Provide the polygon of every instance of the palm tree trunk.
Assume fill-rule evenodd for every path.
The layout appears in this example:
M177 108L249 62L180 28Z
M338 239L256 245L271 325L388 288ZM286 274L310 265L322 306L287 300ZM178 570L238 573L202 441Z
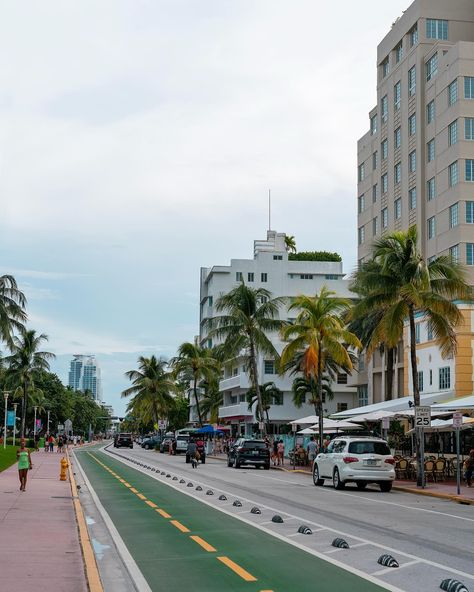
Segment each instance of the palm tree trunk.
M386 377L386 381L385 400L392 400L393 383L394 363L394 356L395 348L386 348L387 362Z
M28 395L28 386L27 379L25 379L23 397L22 413L21 430L21 438L25 438L26 418L27 405Z
M323 452L323 419L322 396L322 370L321 347L321 343L318 342L318 348L319 352L318 361L318 374L317 379L318 401L318 415L319 435L319 439L320 451Z
M257 403L258 411L257 416L263 421L264 415L261 393L260 393L258 381L258 373L256 357L256 351L254 342L251 336L250 339L250 361L251 377L252 385L255 391L257 399ZM264 437L266 434L266 427L264 421L263 424L263 428L262 432Z
M193 388L196 405L197 415L198 413L199 426L202 427L203 425L202 419L199 402L197 390L197 379L195 376L194 379Z
M416 332L413 306L409 306L409 313L410 339L410 353L411 361L412 379L413 395L415 408L420 405L420 397L418 383L418 377L416 353ZM423 487L423 481L421 471L422 464L424 460L421 456L421 437L425 437L423 431L417 428L415 431L415 453L417 461L417 486Z

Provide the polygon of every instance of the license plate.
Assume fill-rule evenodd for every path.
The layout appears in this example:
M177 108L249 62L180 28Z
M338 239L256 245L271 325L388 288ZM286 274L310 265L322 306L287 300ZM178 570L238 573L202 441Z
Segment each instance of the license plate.
M366 461L366 465L369 466L376 466L377 464L377 460L371 459L367 459Z

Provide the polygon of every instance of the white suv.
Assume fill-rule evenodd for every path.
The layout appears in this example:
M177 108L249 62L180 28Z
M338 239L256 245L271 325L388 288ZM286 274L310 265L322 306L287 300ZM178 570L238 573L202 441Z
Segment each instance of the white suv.
M313 463L313 480L315 485L319 486L323 485L325 479L331 479L336 489L341 489L349 482L354 482L359 489L364 489L368 483L378 483L382 492L389 492L392 487L392 483L395 478L395 460L391 454L387 442L380 438L370 437L340 436L331 441L325 452L319 453Z

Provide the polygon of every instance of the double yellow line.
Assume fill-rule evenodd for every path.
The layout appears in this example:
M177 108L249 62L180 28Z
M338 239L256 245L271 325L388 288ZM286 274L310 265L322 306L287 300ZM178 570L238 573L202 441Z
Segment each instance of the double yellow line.
M86 453L92 458L103 468L139 498L143 501L176 528L183 533L191 533L190 529L177 520L173 519L171 515L163 509L158 507L155 503L149 500L129 483L122 478L110 468L102 462L95 456L89 452ZM254 582L258 579L244 569L239 565L226 556L218 556L215 558L225 565L244 580L248 582ZM196 543L207 552L212 553L218 552L213 546L199 536L190 534L188 537ZM270 590L260 591L263 592L273 592Z

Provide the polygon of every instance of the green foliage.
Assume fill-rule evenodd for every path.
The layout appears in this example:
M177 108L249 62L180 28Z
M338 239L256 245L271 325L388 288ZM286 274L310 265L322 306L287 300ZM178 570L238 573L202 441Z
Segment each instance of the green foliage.
M310 261L333 262L341 262L342 260L341 256L337 252L317 251L302 251L300 252L289 253L288 259L294 261Z
M0 447L0 472L6 469L10 466L15 463L17 459L16 457L16 453L18 449L18 446L9 446L8 444L4 450L3 443Z
M182 395L178 395L173 399L174 403L168 413L168 430L177 430L185 427L188 420L189 408L189 404L187 398Z

